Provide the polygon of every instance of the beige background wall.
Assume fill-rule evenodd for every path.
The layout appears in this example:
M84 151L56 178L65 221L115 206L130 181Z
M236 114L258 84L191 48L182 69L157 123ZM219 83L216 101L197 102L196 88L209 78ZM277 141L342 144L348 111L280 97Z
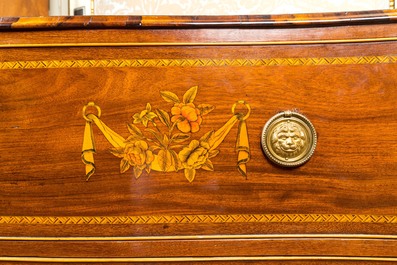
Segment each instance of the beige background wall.
M394 5L394 1L386 0L94 0L94 9L95 15L186 15L226 15L249 14L271 14L294 13L326 12L347 11L372 10L377 9L389 9L391 5Z

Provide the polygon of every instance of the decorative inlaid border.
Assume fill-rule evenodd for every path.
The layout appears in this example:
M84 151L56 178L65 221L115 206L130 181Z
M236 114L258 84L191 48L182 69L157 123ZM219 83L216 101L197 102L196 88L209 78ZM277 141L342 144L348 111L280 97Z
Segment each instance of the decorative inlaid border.
M180 262L229 261L322 261L393 261L397 261L397 257L369 256L309 256L294 256L221 256L199 257L183 257L179 256L173 257L107 257L100 258L84 257L48 257L0 256L0 261L15 262L49 262L53 263L66 262L70 263L87 262L102 262L106 263L127 262L137 263L152 262L160 263L165 262ZM345 239L364 240L396 240L397 236L393 235L344 234L263 234L253 235L204 235L182 236L178 235L172 236L153 236L121 237L0 237L0 241L51 241L56 242L77 241L82 242L115 241L119 242L132 241L142 241L183 240L191 240L195 241L206 240L222 240L245 239L250 240L254 239L259 240L276 240L297 239L301 240L308 239L318 239L325 240L334 239L341 240Z
M0 224L41 225L118 225L122 224L129 225L154 224L185 224L214 223L356 223L391 224L397 223L397 216L393 215L365 215L343 214L231 214L229 215L173 215L157 216L153 215L137 216L0 216Z
M13 262L33 262L56 263L95 263L99 262L106 263L119 263L123 262L134 263L142 263L153 262L157 263L170 262L215 262L238 261L369 261L374 262L378 261L392 262L396 262L397 258L393 257L362 257L340 256L229 256L225 257L169 257L147 258L136 258L132 257L122 258L77 258L71 257L67 258L47 257L0 257L0 261Z
M364 56L342 57L324 57L302 58L285 58L237 59L213 59L207 58L185 59L115 59L93 60L63 60L29 61L11 61L0 62L0 70L20 69L61 68L92 68L145 67L244 67L267 66L309 66L332 65L372 64L382 64L397 63L397 55L381 55L379 56Z
M251 239L274 240L297 239L349 239L372 240L397 240L397 235L371 234L226 234L228 235L220 234L210 235L206 235L183 235L161 236L124 236L80 237L63 237L45 236L47 237L27 236L23 237L19 236L0 236L0 241L81 241L85 242L90 241L148 241L187 240L193 240L197 241L204 240L232 240L237 239L242 240Z

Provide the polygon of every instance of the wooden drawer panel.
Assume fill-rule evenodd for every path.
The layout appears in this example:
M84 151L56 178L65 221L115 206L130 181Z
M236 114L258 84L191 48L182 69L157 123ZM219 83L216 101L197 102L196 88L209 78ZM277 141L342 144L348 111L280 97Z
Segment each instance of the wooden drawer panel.
M308 16L307 27L291 19L292 27L285 24L283 16L235 25L236 18L229 18L229 24L220 27L204 18L193 24L185 21L173 30L172 19L145 20L134 29L105 22L84 27L80 18L73 18L63 24L64 29L50 19L27 21L30 28L22 21L2 25L4 37L0 45L0 158L0 232L0 261L35 262L275 262L367 262L396 261L395 238L397 218L396 170L397 144L394 140L397 114L394 86L397 82L396 27L393 23L395 13L366 14L379 24L365 24L363 18L344 23L346 17L361 17L359 13L335 19L315 21L315 15ZM311 159L301 167L287 168L277 166L265 157L261 147L262 128L271 117L286 109L296 111L309 118L317 133L317 146Z

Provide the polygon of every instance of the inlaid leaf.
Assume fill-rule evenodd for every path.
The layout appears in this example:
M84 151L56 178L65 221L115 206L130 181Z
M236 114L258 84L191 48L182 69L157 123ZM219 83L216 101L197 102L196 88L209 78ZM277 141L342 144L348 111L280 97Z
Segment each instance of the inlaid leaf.
M169 140L168 136L164 134L163 139L163 144L166 146L168 146L169 142Z
M112 148L108 151L110 151L110 153L119 158L123 158L124 156L124 150L121 148Z
M169 169L172 164L173 160L172 161L172 156L169 150L160 150L157 157L159 165L160 165L160 169L165 172Z
M172 164L174 165L176 173L181 168L182 164L179 158L177 153L173 150L169 150L170 153L173 159L173 163Z
M169 128L171 126L171 122L169 114L165 111L160 109L156 109L156 113L161 122Z
M212 158L218 155L219 154L219 150L211 150L209 153L209 154L208 158Z
M214 130L212 130L203 135L200 139L200 141L208 142L211 137L213 136L214 132Z
M150 151L155 152L161 149L160 146L159 146L155 144L149 147L149 149Z
M185 168L184 171L185 176L189 182L192 182L194 180L196 172L196 170L192 168L193 169Z
M207 159L207 161L203 164L201 168L208 171L214 171L214 169L213 165L211 161Z
M177 133L172 136L171 140L176 143L181 143L189 139L190 138L190 134L181 133Z
M211 111L215 109L216 108L212 105L208 104L201 104L196 107L200 110L200 114L202 115L206 115L211 112Z
M180 103L180 101L177 95L169 91L160 91L160 94L163 99L167 102L174 103Z
M145 131L152 133L160 144L164 143L163 142L163 139L159 133L152 129L146 129Z
M147 112L151 112L151 104L149 103L147 103L146 108Z
M131 134L131 135L135 135L141 137L143 136L143 135L140 129L136 126L132 124L127 124L128 129Z
M134 135L130 135L130 137L129 135L125 141L125 143L134 142L138 140L144 139L143 138L142 136Z
M181 145L174 145L170 146L170 149L180 149L185 147L188 145L184 145L180 144Z
M133 170L135 178L138 179L141 175L143 171L137 167L133 167Z
M188 90L186 92L183 96L183 103L187 104L188 103L192 103L194 100L197 94L198 86L193 86L195 87L192 87Z
M130 165L127 160L123 159L122 159L120 163L120 173L124 173L125 172L130 168Z

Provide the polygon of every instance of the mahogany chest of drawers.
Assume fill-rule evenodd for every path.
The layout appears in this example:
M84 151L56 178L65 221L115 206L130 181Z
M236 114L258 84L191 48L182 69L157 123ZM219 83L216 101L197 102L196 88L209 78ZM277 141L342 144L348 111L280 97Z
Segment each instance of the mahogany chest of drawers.
M199 263L330 264L373 264L397 261L397 23L397 13L390 11L284 16L196 17L92 17L0 18L0 261L23 263Z

